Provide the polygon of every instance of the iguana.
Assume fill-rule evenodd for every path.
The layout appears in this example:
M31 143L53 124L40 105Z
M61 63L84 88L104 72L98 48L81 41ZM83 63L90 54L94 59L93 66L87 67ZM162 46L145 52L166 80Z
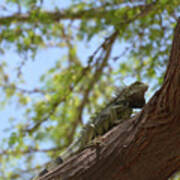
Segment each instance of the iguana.
M48 167L47 167L42 171L41 171L39 175L32 180L36 180L48 172L52 170L60 164L64 162L69 157L85 148L94 138L107 132L110 128L126 119L130 118L132 114L133 110L133 108L141 108L145 105L145 100L144 95L148 88L148 85L138 81L126 87L121 90L113 100L109 103L94 117L83 127L80 133L80 135L60 156L53 161L49 163Z

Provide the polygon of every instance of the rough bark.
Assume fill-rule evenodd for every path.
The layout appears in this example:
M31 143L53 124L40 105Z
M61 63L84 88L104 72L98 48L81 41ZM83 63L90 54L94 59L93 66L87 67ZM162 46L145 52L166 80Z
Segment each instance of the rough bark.
M174 38L167 69L162 86L154 95L139 114L114 128L103 136L101 140L103 143L97 148L89 148L74 156L51 172L40 179L45 180L51 179L60 180L103 180L165 180L174 172L180 168L180 18L174 32Z

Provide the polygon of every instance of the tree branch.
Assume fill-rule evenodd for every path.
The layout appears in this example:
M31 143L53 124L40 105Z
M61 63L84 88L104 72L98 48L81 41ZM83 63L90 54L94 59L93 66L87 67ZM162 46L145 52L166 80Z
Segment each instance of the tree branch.
M42 23L48 19L52 21L48 23L52 23L57 22L61 20L80 20L83 18L82 17L90 20L91 19L97 19L95 18L101 19L105 17L105 13L106 15L111 14L115 14L116 9L107 10L103 7L99 7L95 8L91 8L87 10L80 10L77 12L72 12L71 10L55 11L41 11L37 10L37 12L34 10L31 12L23 14L15 14L7 16L1 17L0 18L0 25L5 25L17 23L36 23L36 21L34 21L33 17L37 17L40 16L38 19L38 23ZM127 13L129 9L130 10L134 9L139 9L141 10L146 9L142 15L142 16L146 15L149 11L150 10L154 10L153 8L156 4L156 2L154 3L142 5L134 5L133 7L127 6ZM120 19L124 21L125 20L121 17L123 19ZM44 17L46 18L41 18Z
M101 138L101 143L98 147L89 148L73 156L63 164L39 179L40 180L48 180L52 179L57 180L61 179L66 180L79 180L81 179L86 180L90 179L97 180L102 179L109 180L113 179L120 180L124 179L129 180L152 180L167 179L176 170L180 169L180 113L179 109L180 105L180 29L180 18L175 30L173 43L167 71L165 76L163 85L155 94L139 114L117 126L107 133Z

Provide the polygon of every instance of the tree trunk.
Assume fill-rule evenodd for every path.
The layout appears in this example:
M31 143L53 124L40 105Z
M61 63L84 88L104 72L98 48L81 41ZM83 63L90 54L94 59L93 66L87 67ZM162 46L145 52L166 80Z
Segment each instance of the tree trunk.
M61 180L73 180L165 180L174 172L180 168L180 18L174 32L174 38L168 65L162 86L154 95L139 114L117 126L107 133L101 139L102 143L97 147L88 148L74 156L51 172L39 179L44 180Z

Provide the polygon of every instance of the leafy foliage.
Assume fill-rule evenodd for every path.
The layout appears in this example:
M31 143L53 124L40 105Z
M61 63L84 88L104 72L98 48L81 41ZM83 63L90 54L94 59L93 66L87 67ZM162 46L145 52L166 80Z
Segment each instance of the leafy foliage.
M34 175L34 169L38 170L42 165L33 161L37 158L42 157L40 163L45 163L42 159L55 157L69 145L78 133L81 126L103 103L108 101L114 91L113 87L127 81L131 81L135 79L151 82L156 89L162 81L163 75L166 66L172 38L172 30L180 11L180 2L176 0L169 1L165 0L154 1L152 0L134 1L104 0L92 1L78 0L70 2L66 8L61 8L59 0L55 0L54 7L52 4L51 11L47 9L47 2L35 0L6 0L6 4L1 6L3 11L0 15L0 54L6 53L10 50L15 50L20 57L23 57L17 70L18 77L14 80L11 74L7 71L9 63L5 60L1 62L0 71L1 101L1 108L12 102L21 108L21 116L15 116L10 119L10 127L6 130L7 136L2 140L1 145L2 148L0 153L1 167L0 179L27 179ZM30 59L33 61L40 51L53 47L65 51L65 55L60 57L56 62L57 63L39 78L39 88L35 88L31 90L26 89L26 83L23 77L22 69ZM81 44L88 47L93 44L93 51L89 56L82 53L80 48Z

